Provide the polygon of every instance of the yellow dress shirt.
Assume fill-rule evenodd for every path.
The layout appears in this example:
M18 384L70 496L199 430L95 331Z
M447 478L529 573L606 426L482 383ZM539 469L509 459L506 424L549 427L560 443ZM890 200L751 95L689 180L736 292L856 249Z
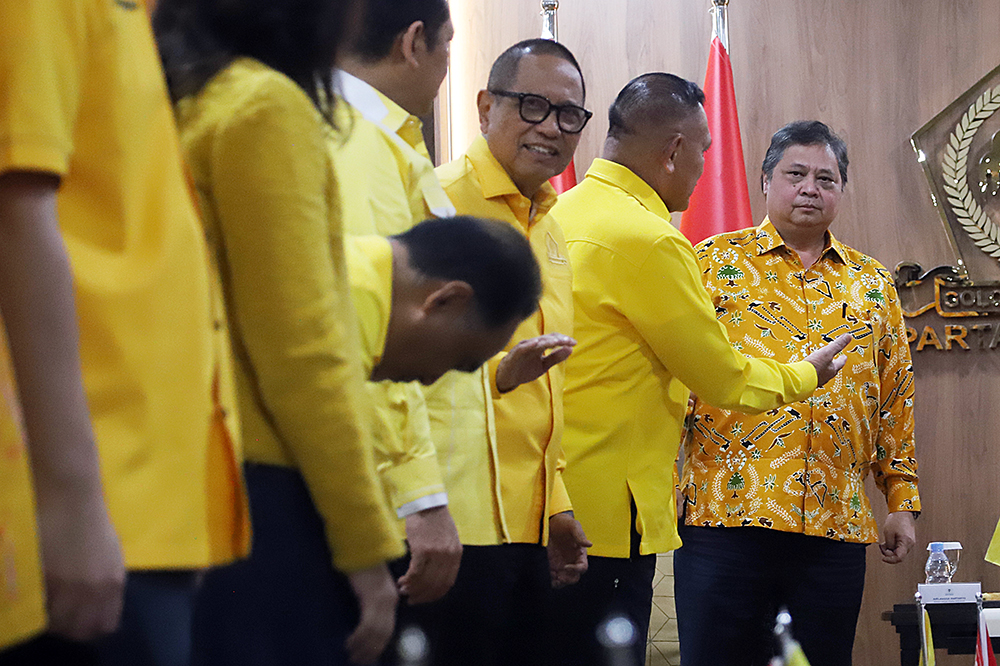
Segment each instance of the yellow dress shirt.
M341 187L345 234L386 236L402 233L424 219L437 215L453 215L454 211L435 174L424 144L419 121L363 80L341 71L336 76L338 90L343 99L339 107L341 134L332 142L334 161ZM380 423L376 425L375 460L388 500L400 518L430 508L447 504L448 499L432 440L427 405L419 383L368 382L367 386L377 407Z
M329 148L331 130L306 95L293 81L257 61L242 57L220 72L195 96L181 100L177 108L181 136L201 204L205 225L225 285L236 363L246 459L253 462L294 467L302 474L326 529L335 565L344 572L361 569L403 554L401 541L381 496L371 452L371 404L366 398L355 318L346 275L337 181Z
M479 136L464 156L437 169L442 184L459 213L507 221L527 237L541 268L543 287L540 309L518 328L504 352L489 363L488 373L490 391L483 398L491 400L494 412L502 512L510 542L547 544L549 516L572 509L562 478L561 444L563 427L563 364L557 365L539 379L500 396L495 387L496 366L503 354L519 341L554 332L573 335L572 275L562 231L549 213L556 200L556 193L547 182L531 201L522 195L490 151L485 137Z
M565 231L574 273L573 288L577 345L567 364L566 392L565 481L574 502L575 514L593 544L591 555L625 558L630 554L630 502L635 499L641 554L664 552L679 547L674 492L674 465L690 390L708 402L758 413L807 396L816 388L816 371L808 362L786 365L771 360L749 359L733 350L702 283L691 244L670 223L670 213L654 190L623 165L596 158L582 183L563 195L553 212Z
M376 455L383 484L400 516L447 502L462 543L469 545L491 545L507 540L496 474L494 416L483 389L488 381L485 370L472 373L449 372L431 387L423 387L430 437L424 437L419 403L412 394L406 401L406 388L397 386L390 390L390 428L377 444ZM420 121L363 81L343 72L338 74L338 88L349 104L342 106L352 114L343 125L350 133L335 154L344 178L344 214L347 233L388 235L403 232L427 217L455 215L455 210L436 176L420 131ZM418 414L418 418L402 418L411 410ZM404 433L404 438L391 439L391 432Z
M871 469L877 486L886 496L889 511L920 510L913 436L913 372L899 300L890 273L876 261L829 236L828 245L818 261L805 271L797 254L785 246L774 226L766 218L762 226L716 236L699 244L696 249L703 277L717 314L738 351L770 358L802 358L841 334L850 332L855 339L843 352L849 361L836 377L806 400L754 417L712 407L699 400L688 440L682 483L686 507L686 525L757 526L865 544L880 540L863 482Z
M248 552L249 531L245 496L232 442L238 433L224 310L212 306L220 290L209 269L205 241L183 173L175 125L144 5L100 0L27 0L0 3L0 173L29 170L59 174L58 219L73 269L83 378L98 446L107 503L130 569L199 568L228 562Z

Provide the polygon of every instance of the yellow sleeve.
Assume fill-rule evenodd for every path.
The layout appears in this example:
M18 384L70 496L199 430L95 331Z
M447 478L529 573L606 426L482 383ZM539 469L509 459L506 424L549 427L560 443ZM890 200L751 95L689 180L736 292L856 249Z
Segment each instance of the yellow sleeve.
M550 517L554 515L568 511L572 511L573 507L563 480L563 471L565 468L565 459L560 456L556 472L554 476L554 481L550 501L549 511L548 512Z
M73 148L73 133L80 101L81 80L86 63L88 32L86 2L55 2L21 1L0 3L0 173L15 170L36 170L65 175Z
M422 389L414 382L404 384L383 382L378 384L369 383L369 390L380 394L382 420L387 425L376 438L376 462L383 484L398 517L402 518L418 511L447 504L445 489L438 463L436 450L431 438L428 410Z
M402 543L380 494L371 451L371 404L366 398L354 312L350 302L336 193L331 191L330 167L322 122L306 96L292 82L283 78L261 92L219 128L211 159L212 189L230 276L234 327L238 330L258 382L258 400L304 478L325 525L335 565L343 571L357 570L402 555Z
M921 507L917 487L918 480L914 441L914 376L900 303L894 286L886 279L884 297L888 312L881 331L872 331L879 336L877 354L881 402L879 406L875 463L872 468L875 482L886 498L889 511L919 511Z
M817 383L815 368L808 362L785 364L765 359L749 359L732 348L725 328L716 319L713 305L703 285L693 249L685 239L668 234L658 239L637 272L634 283L612 285L624 314L668 370L701 400L720 408L758 413L804 399L815 390Z

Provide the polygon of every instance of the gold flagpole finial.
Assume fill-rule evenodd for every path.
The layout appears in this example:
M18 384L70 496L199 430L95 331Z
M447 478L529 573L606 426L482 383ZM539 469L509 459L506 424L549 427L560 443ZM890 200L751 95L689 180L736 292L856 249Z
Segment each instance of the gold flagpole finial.
M713 0L713 4L710 12L713 16L713 34L719 38L725 50L729 52L728 15L728 8L729 0Z
M541 14L543 18L542 37L544 39L558 40L558 32L556 15L559 4L558 0L541 0L541 7L542 9Z

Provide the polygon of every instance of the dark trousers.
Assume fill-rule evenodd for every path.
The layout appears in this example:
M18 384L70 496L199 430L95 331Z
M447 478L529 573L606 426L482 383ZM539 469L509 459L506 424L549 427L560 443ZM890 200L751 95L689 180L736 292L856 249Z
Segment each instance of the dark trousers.
M537 544L505 544L493 546L465 546L456 583L443 599L434 603L411 606L402 601L397 618L397 634L411 625L423 630L429 641L431 666L545 666L544 619L550 584L546 549ZM382 664L388 666L400 663L394 641L383 657ZM394 573L401 575L406 566L405 559L396 565Z
M778 608L786 605L792 617L792 635L801 643L811 666L850 666L865 577L865 544L844 543L825 538L753 527L725 528L681 526L680 532L684 545L674 553L674 586L682 664L686 666L765 666L775 651L773 628Z
M357 622L357 604L345 576L333 569L321 519L316 511L300 473L278 466L247 464L245 470L254 535L252 554L248 560L209 572L196 601L194 624L194 663L206 666L267 666L281 664L334 666L348 663L344 641Z
M553 591L552 615L549 624L550 632L550 665L555 666L606 666L609 662L609 655L598 639L598 629L610 617L618 615L628 618L635 628L634 642L631 649L630 666L641 666L645 664L646 645L653 595L652 583L656 565L656 554L639 555L640 536L634 526L634 514L630 558L617 558L590 556L588 569L577 584Z
M0 666L37 666L43 664L71 664L75 666L131 666L137 664L153 666L191 666L191 623L198 573L191 571L133 571L128 573L121 626L111 636L91 644L78 643L61 639L47 634L39 637L0 655Z

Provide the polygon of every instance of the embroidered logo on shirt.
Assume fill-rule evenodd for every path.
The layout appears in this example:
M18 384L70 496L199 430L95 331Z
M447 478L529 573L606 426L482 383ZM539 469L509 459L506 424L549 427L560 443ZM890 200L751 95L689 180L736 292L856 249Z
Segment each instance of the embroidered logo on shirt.
M546 243L547 257L551 263L562 265L568 265L569 263L568 259L562 256L557 242L550 232L546 232Z

